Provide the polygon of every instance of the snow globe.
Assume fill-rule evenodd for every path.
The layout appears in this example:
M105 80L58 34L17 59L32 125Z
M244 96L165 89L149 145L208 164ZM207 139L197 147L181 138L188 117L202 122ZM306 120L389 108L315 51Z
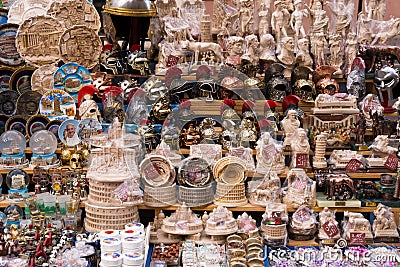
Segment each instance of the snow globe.
M48 168L55 167L59 165L59 161L55 152L57 148L57 137L51 132L47 130L41 130L34 133L30 139L29 144L32 151L31 165L32 167L37 166L44 168Z
M0 137L0 150L2 154L0 161L0 167L4 169L8 169L21 168L27 167L29 163L25 156L26 140L23 134L15 130L11 130L3 133Z
M10 201L15 202L20 202L24 201L22 195L28 193L29 177L27 173L23 170L18 168L12 170L7 174L6 179L6 183L9 189L8 192L8 197Z

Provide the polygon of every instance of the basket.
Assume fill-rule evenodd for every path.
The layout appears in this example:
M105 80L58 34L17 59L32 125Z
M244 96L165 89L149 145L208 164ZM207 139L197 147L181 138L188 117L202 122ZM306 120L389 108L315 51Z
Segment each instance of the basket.
M127 207L103 207L90 204L86 202L85 210L86 209L85 229L89 232L98 232L109 229L121 230L125 229L125 225L134 221L138 222L139 220L138 211L137 206Z
M247 204L247 199L245 193L245 184L243 183L238 183L233 185L220 182L217 182L216 192L214 202L217 205L222 205L228 207L234 207L243 205Z
M187 206L192 207L201 206L209 204L213 202L214 196L213 184L211 183L204 187L199 188L195 188L183 186L178 186L178 200L180 204L185 203Z
M169 206L174 205L177 203L176 194L176 186L177 185L173 184L168 186L163 187L159 187L145 186L144 191L144 197L143 195L144 203L145 205L153 207L165 207Z

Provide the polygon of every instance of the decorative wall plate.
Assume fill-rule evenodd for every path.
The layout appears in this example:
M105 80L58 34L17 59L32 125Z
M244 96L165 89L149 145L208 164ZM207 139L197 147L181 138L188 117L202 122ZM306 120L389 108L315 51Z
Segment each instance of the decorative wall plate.
M89 69L91 69L96 66L99 62L99 58L102 50L102 43L99 36L96 31L85 26L78 25L68 29L63 33L60 39L59 44L59 48L61 57L64 62L75 62Z
M15 115L17 116L13 116L8 119L5 126L6 126L6 131L8 131L12 130L17 131L24 135L25 137L27 136L26 125L27 121L26 120L23 116Z
M17 66L22 64L23 60L19 54L17 50L15 41L19 25L7 23L0 25L0 63L9 66Z
M48 124L50 120L45 116L37 114L38 115L32 116L27 120L27 124L26 129L27 127L27 133L28 137L30 137L36 132L41 130L45 130L47 125Z
M63 24L66 29L71 28L76 25L83 25L97 32L99 31L101 26L100 17L98 13L93 5L87 1L75 0L67 0L63 1L53 1L48 9L47 14L55 18Z
M74 119L76 112L76 107L74 99L66 92L61 90L56 90L56 89L45 93L42 97L39 104L40 114L47 116L51 120L57 120Z
M42 96L39 92L35 91L27 91L20 95L17 101L17 109L16 114L26 116L28 117L37 114L39 110L39 103Z
M208 162L204 159L197 157L188 157L182 161L181 165L178 171L178 181L180 185L188 186L193 187L202 187L206 185L211 182L212 175L210 166Z
M22 58L27 62L35 66L39 66L58 62L60 57L58 46L59 40L64 30L62 24L53 18L45 16L37 16L24 21L20 26L16 38L16 47Z
M92 83L92 78L89 70L79 64L70 62L65 64L56 70L54 74L54 89L58 89L67 91L69 93L73 94L78 93L83 86L88 85Z
M54 84L54 75L55 73L58 69L58 67L52 64L48 64L40 67L33 72L31 79L31 84L32 90L36 91L43 95L45 92L55 89L53 88Z
M31 91L31 77L35 69L30 67L21 67L14 71L10 79L9 85L9 89L12 90L16 91L19 95L27 91Z
M80 120L69 119L62 122L58 129L58 136L61 142L65 143L70 147L72 147L77 144L81 141L78 136L78 127ZM69 132L69 127L71 125L73 125L74 132ZM70 135L70 138L68 138L68 135Z
M140 167L140 173L145 182L149 185L154 187L161 186L172 185L175 179L176 174L173 166L171 162L166 158L162 156L157 155L153 155L146 158L141 162Z
M87 118L80 120L80 121L77 129L79 138L84 141L88 142L90 137L97 134L102 132L102 126L98 120L91 118Z
M8 67L0 67L0 92L4 91L5 90L9 90L10 86L9 86L11 75L12 77L13 72L14 72L12 68Z
M61 141L58 135L58 131L60 126L62 123L62 121L60 120L52 120L54 121L50 121L46 126L46 129L51 132L56 136L58 143L62 142ZM0 118L1 120L1 116Z
M13 115L16 111L16 104L19 96L17 92L9 90L1 92L0 93L0 111L1 113L6 115L9 116Z
M16 0L11 6L9 10L8 17L8 22L11 23L21 24L22 23L26 20L32 17L37 16L45 15L49 6L50 1L52 0Z
M10 117L6 115L2 114L0 114L0 135L4 133L6 129L6 125L5 127L7 121Z

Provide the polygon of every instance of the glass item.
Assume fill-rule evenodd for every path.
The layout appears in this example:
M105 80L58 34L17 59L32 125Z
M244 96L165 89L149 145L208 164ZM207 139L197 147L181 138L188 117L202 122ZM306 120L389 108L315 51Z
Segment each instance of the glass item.
M4 212L7 218L7 224L14 224L19 223L20 219L23 217L23 211L21 207L17 205L13 204L11 204L5 208Z
M45 130L41 130L39 131L34 133L30 139L29 144L30 147L33 153L37 155L49 155L54 154L57 148L57 139L53 133L49 131Z
M2 156L7 155L19 155L23 154L26 147L26 140L24 136L19 131L13 130L9 130L11 131L4 132L0 137L0 150L2 154Z
M9 193L17 192L27 191L27 186L29 183L29 177L27 173L23 170L21 169L14 169L8 173L6 179L6 183L9 188Z
M62 195L58 197L58 201L59 209L60 214L64 215L67 214L67 207L66 203L71 201L71 196L67 195Z

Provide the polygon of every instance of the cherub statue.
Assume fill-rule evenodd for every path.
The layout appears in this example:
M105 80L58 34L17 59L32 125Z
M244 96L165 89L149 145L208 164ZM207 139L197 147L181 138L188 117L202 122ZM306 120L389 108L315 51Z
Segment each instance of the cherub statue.
M285 7L282 1L278 0L274 2L275 10L272 14L271 23L272 29L275 34L277 43L277 53L279 53L281 48L282 37L287 37L286 25L287 26L288 24L288 19L286 18L290 18L290 14L288 10Z
M295 52L297 52L298 48L298 39L300 38L304 38L306 35L303 25L303 19L306 15L306 13L301 9L302 5L302 0L296 0L294 3L295 9L293 13L291 14L290 23L291 28L293 29L295 33L294 37L295 45Z

